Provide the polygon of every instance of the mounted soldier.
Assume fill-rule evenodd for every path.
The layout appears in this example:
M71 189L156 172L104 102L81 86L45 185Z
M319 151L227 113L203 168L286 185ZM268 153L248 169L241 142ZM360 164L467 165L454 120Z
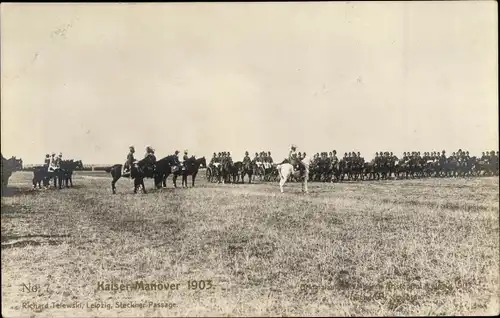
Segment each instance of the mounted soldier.
M216 163L218 158L217 159L217 155L216 152L214 152L210 162L209 165L211 166L215 165L213 164Z
M152 147L148 145L145 150L146 150L146 152L144 158L148 158L149 156L151 159L153 172L154 171L156 170L156 160L155 151Z
M55 165L57 169L60 169L61 168L62 158L62 154L60 151L60 155L59 153L58 157L56 157L55 161Z
M242 161L244 165L245 164L251 163L251 158L249 156L249 152L247 151L245 151L245 155Z
M50 164L50 154L46 154L45 157L44 162L44 166L48 171L48 168Z
M130 146L129 147L129 152L127 156L127 159L124 165L123 166L122 174L126 174L130 172L132 166L136 161L134 157L135 149L133 145L132 145Z
M257 152L256 152L253 160L255 163L260 161L259 158L259 156Z
M50 172L54 172L56 169L57 171L56 160L55 154L56 153L52 152L49 162L49 164L48 171Z
M296 145L291 145L291 148L289 154L288 159L290 163L293 167L296 170L300 171L301 176L302 175L305 167L301 161L303 157L301 153L297 153L297 149ZM304 152L304 156L305 158L305 154Z
M174 153L173 159L174 163L175 166L180 167L181 165L181 163L178 157L179 153L180 153L179 150L176 150Z
M184 152L182 166L182 170L185 170L186 168L185 164L186 162L189 158L188 154L188 150L185 150Z
M335 155L337 154L336 150L333 150L332 153L332 162L334 165L338 163L338 157Z
M268 161L270 164L273 164L273 160L271 156L271 152L269 150L268 153L268 157L267 155Z

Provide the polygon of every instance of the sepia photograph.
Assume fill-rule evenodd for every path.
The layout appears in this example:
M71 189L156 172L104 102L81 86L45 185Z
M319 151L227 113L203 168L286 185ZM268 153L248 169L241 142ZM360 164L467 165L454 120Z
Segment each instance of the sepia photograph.
M497 1L306 1L302 2L0 3L1 77L1 297L3 317L172 317L467 316L500 314L498 7Z

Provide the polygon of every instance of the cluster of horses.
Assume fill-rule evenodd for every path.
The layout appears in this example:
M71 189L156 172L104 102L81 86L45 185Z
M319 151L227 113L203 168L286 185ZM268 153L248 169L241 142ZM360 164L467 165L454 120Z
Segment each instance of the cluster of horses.
M51 179L53 182L54 188L62 189L63 185L67 187L73 187L72 175L75 170L83 169L83 164L81 160L75 160L71 159L69 160L62 160L57 168L52 171L48 169L48 165L40 166L36 166L29 169L33 171L33 177L32 181L33 185L33 189L39 188L40 190L42 187L42 183L45 188L49 187Z
M18 159L14 156L8 159L3 156L3 154L0 156L2 157L1 166L1 176L2 188L7 187L9 179L11 176L13 172L22 170L23 168L23 163L22 159Z
M367 162L360 160L351 160L344 158L335 161L330 157L315 158L309 162L308 171L308 181L315 182L341 182L345 180L349 181L372 180L421 178L432 177L463 177L486 176L499 176L498 156L494 155L485 160L475 157L470 157L459 159L455 157L443 158L436 160L430 160L418 156L404 161L394 157L383 157ZM282 163L266 164L254 160L245 162L240 161L232 162L228 160L218 164L208 166L206 173L208 182L227 183L243 183L247 175L249 184L254 180L278 182L280 180L279 167L288 160L284 160ZM290 179L298 182L302 176L293 174Z
M171 173L174 187L177 187L176 181L178 176L182 176L182 186L187 188L187 177L191 175L192 181L192 185L194 188L196 177L200 168L206 168L206 161L205 157L197 158L193 156L184 161L182 165L179 165L178 157L175 155L171 155L156 161L154 156L147 156L141 160L138 161L131 166L129 177L134 180L134 193L137 193L138 188L142 188L143 193L146 193L144 182L144 178L150 178L154 180L155 188L166 187L166 180ZM116 194L116 183L122 176L123 164L116 164L104 170L112 175L112 179L111 185L113 194Z

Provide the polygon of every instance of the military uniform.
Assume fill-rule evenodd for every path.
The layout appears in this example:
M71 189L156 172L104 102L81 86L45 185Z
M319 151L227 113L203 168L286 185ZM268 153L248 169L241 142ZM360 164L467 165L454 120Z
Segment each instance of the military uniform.
M47 169L49 167L50 163L50 155L46 155L45 159L44 160L44 165Z
M247 164L251 162L251 158L249 156L248 152L246 152L242 162L245 164Z
M124 170L129 171L130 171L131 168L135 160L134 156L134 152L130 151L127 156L126 165L126 166Z
M51 171L55 171L56 169L56 162L55 153L52 153L52 154L49 160L49 165L48 170Z
M217 156L216 153L214 153L212 158L211 159L210 163L208 164L211 166L213 166L215 162L216 164L217 160Z

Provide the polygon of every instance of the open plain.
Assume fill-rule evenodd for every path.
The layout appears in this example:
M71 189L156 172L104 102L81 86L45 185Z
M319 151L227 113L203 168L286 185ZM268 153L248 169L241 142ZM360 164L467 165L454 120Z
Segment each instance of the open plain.
M276 183L245 184L209 184L201 176L195 188L173 190L170 178L167 189L152 190L152 180L146 180L147 194L132 195L132 183L125 178L117 182L118 195L111 195L110 179L105 173L79 172L74 176L74 188L58 190L31 190L31 172L15 172L9 181L9 188L2 197L1 225L2 267L2 312L5 317L26 316L230 316L331 315L336 316L369 315L462 315L499 313L499 177L466 179L432 179L341 183L337 184L310 183L310 194L302 194L298 183L287 184L283 195ZM124 290L103 290L104 284L115 284L125 286ZM160 283L162 290L148 290L140 284ZM63 303L76 308L62 308Z

